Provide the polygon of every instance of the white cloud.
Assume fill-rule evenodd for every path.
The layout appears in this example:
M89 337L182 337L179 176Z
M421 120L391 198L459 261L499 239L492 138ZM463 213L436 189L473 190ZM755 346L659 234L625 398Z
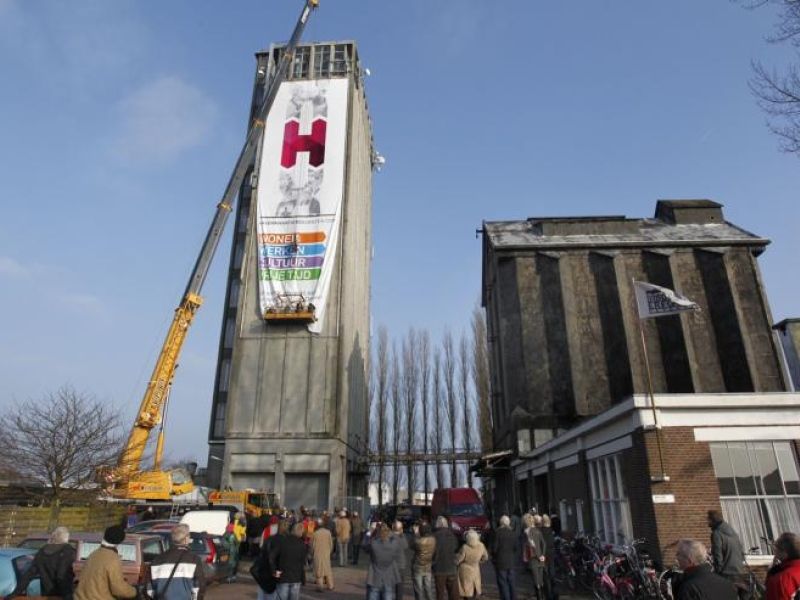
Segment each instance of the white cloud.
M31 271L26 267L16 260L10 257L0 256L0 275L4 275L16 277L21 277L28 276Z
M163 163L173 161L185 151L203 143L211 130L218 111L213 101L202 91L177 77L165 76L148 83L120 102L118 109L121 114L121 129L114 143L115 152L121 159L134 163Z

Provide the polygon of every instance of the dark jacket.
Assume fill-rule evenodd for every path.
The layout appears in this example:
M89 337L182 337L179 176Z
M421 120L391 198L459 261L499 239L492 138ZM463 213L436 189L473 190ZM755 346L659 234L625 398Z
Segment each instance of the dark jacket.
M73 587L74 575L72 566L76 558L76 550L68 544L47 544L40 549L34 557L32 565L19 581L13 595L19 595L24 594L31 580L39 577L41 586L41 595L46 596L56 596L71 600L73 593Z
M279 543L274 546L269 556L271 573L274 577L276 571L280 571L281 575L277 579L278 584L285 583L305 583L305 572L304 567L306 562L307 552L306 546L302 540L294 535L286 535Z
M392 588L403 581L400 569L400 557L403 550L401 544L393 537L383 540L378 537L371 542L367 549L370 559L366 583L370 587L379 588L386 586Z
M714 569L716 573L730 577L734 577L738 575L743 571L744 555L741 542L737 534L731 526L723 521L712 527L711 541L711 545Z
M282 535L277 535L269 537L262 545L259 554L255 561L253 567L259 574L259 578L262 583L257 582L264 592L271 594L275 591L277 584L277 580L273 577L274 569L271 567L270 554L281 542L286 537Z
M712 572L710 565L699 565L686 571L676 591L675 600L737 600L738 596L736 588L731 581Z
M510 528L504 527L499 527L496 532L492 543L491 554L496 570L505 570L514 569L517 565L519 553L519 536L513 532Z
M434 575L455 575L457 571L457 566L455 561L456 553L458 549L458 541L454 533L449 528L443 527L436 530L434 536L435 542L435 546L432 565L432 571Z
M191 600L195 597L199 600L203 598L205 590L204 566L202 560L190 551L187 546L173 546L166 552L154 557L146 574L147 589L150 596L162 600Z
M427 535L420 537L415 537L411 543L411 548L413 552L412 570L414 573L423 572L430 573L436 546L436 538L432 535Z
M794 598L793 594L800 590L800 559L788 560L771 568L768 573L766 581L766 593L765 600L780 600Z

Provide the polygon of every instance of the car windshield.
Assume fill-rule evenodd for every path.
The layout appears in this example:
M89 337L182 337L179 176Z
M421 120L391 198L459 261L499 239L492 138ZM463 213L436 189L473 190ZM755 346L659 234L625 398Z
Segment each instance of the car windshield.
M191 543L189 547L190 551L196 554L208 554L208 549L207 543L205 537L198 537L192 536Z
M451 504L450 509L451 516L484 516L484 511L483 506L480 504Z
M119 544L117 547L117 551L122 561L131 562L136 562L137 558L136 547L134 544ZM79 560L85 560L96 550L101 546L100 542L83 542L80 552Z

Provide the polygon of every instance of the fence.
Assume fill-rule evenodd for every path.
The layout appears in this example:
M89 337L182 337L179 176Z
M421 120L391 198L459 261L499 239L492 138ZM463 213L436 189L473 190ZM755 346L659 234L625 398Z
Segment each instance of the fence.
M51 527L51 509L47 507L36 508L20 507L0 507L0 543L3 547L14 546L20 542L30 533L48 531ZM71 531L92 531L102 532L108 526L121 523L126 511L124 507L116 506L91 506L87 507L65 507L61 509L57 522L57 526L65 526Z

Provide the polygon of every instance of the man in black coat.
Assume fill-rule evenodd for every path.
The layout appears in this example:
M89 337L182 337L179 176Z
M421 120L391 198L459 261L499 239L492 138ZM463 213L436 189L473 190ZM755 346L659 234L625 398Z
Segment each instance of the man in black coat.
M32 565L20 579L15 590L12 595L21 595L25 593L30 581L36 578L40 578L41 591L42 595L64 598L68 600L72 600L74 580L73 565L76 559L76 551L69 543L69 530L65 527L57 527L52 533L48 543L39 550L34 557Z
M701 542L685 539L678 543L676 557L679 566L684 571L684 575L676 590L675 600L737 600L738 596L737 590L731 581L714 573L711 567L706 561L707 549Z
M519 545L519 536L512 531L510 518L504 514L500 519L498 528L491 543L491 554L495 569L498 587L501 600L515 600L514 571L519 561L520 550Z
M300 586L305 583L305 568L307 553L307 549L302 539L304 532L303 523L297 523L292 527L291 532L274 547L270 551L268 555L270 574L277 582L276 591L281 600L300 600Z
M436 595L436 600L445 600L445 595L451 600L460 600L457 583L457 566L455 561L458 548L458 540L450 528L446 517L439 516L436 523L437 528L434 535L435 545L431 568L434 579Z

